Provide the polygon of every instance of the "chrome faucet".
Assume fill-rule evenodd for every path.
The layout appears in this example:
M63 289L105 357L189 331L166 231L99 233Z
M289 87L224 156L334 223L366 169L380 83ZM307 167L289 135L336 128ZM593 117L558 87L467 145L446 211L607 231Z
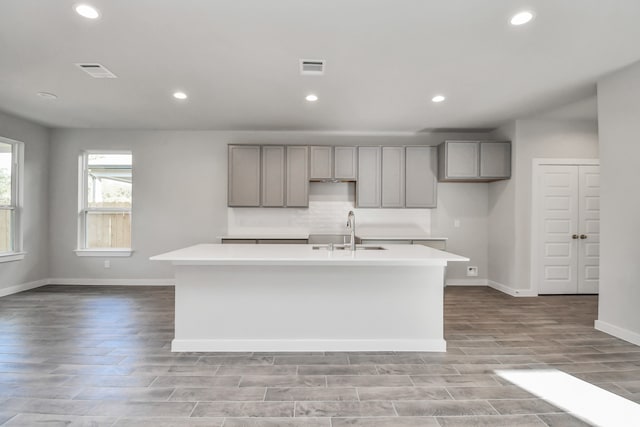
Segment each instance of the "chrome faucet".
M355 238L356 240L355 233L355 215L353 211L349 211L348 216L347 227L350 231L350 241L349 248L351 251L355 251L356 247Z

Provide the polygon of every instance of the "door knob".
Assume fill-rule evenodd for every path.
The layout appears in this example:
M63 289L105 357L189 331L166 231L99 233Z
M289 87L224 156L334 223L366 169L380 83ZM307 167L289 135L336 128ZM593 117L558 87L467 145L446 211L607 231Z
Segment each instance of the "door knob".
M587 235L583 234L581 234L580 237L580 239L587 239Z
M580 237L576 234L573 234L572 237L572 239L577 239Z

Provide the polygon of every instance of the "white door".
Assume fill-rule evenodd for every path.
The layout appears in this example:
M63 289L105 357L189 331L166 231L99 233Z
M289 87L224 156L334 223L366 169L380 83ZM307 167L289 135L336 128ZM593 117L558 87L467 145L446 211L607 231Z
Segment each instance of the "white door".
M579 218L578 270L578 293L598 293L599 277L599 258L600 236L599 232L600 222L600 205L599 166L579 166L579 197L580 201Z
M540 194L541 223L539 228L541 241L540 247L538 272L540 294L559 294L598 293L599 220L599 166L542 165L541 169L539 190Z

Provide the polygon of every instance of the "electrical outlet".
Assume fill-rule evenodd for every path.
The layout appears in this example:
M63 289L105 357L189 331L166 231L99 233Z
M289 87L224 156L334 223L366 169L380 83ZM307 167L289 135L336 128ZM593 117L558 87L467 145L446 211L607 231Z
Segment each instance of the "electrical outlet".
M468 266L467 269L467 276L474 277L478 276L478 267L476 266Z
M110 260L104 260L104 267L105 269L109 269L110 267Z
M459 228L460 226L460 220L458 219L454 219L454 228Z

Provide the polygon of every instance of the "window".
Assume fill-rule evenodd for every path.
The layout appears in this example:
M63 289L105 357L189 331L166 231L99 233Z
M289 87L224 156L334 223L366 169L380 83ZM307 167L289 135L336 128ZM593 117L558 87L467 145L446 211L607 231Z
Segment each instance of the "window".
M132 154L128 152L84 152L80 160L80 188L79 201L80 205L79 220L79 238L77 254L81 256L129 256L131 252L131 219L132 197Z
M0 262L11 261L25 258L22 251L22 236L20 224L20 180L22 168L22 161L23 143L0 137Z

